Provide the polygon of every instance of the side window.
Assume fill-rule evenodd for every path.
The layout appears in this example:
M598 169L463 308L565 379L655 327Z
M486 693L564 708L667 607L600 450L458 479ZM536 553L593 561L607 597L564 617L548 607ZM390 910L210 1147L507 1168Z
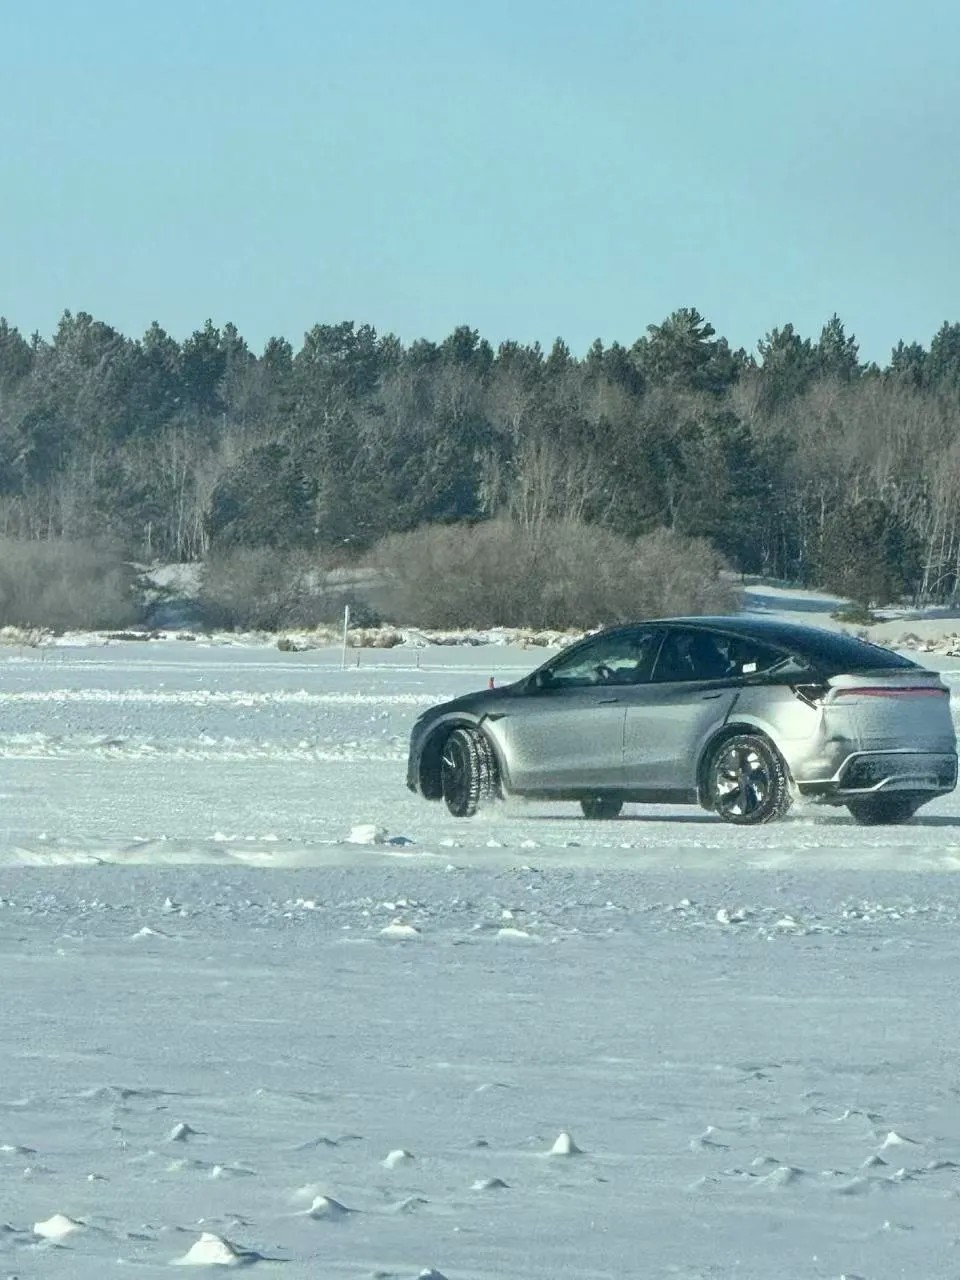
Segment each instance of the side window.
M724 679L736 679L762 672L778 664L787 656L783 652L749 638L725 635L697 629L693 630L671 630L666 637L653 676L654 682L706 681Z
M559 658L541 673L539 684L542 689L557 689L569 687L587 687L599 685L619 685L644 683L650 680L657 654L661 633L653 628L637 628L631 630L598 637L594 640Z
M727 642L727 654L731 669L730 674L734 676L744 676L761 673L779 664L789 657L787 653L746 637L720 637Z

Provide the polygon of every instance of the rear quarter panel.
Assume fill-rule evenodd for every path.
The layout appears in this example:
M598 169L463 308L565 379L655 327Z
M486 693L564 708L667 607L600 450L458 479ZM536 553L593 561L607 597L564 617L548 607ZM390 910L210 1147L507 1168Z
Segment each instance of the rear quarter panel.
M748 686L740 690L727 719L727 724L742 724L759 731L773 742L786 762L791 775L795 778L807 775L820 758L826 763L823 714L821 710L811 706L799 698L788 685Z

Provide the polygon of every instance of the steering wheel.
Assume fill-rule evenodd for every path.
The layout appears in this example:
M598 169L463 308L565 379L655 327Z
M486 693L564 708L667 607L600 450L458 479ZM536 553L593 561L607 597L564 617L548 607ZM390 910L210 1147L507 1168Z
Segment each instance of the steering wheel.
M602 661L594 668L599 678L601 683L607 683L617 679L617 673L612 667Z

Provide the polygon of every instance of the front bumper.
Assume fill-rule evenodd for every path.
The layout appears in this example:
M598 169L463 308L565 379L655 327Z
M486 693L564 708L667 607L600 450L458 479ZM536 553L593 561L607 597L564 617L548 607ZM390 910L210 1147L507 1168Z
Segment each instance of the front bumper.
M839 768L829 778L797 780L797 788L802 795L837 800L881 793L904 792L933 796L952 792L957 784L958 759L956 753L933 753L904 750L898 751L856 752L847 757Z

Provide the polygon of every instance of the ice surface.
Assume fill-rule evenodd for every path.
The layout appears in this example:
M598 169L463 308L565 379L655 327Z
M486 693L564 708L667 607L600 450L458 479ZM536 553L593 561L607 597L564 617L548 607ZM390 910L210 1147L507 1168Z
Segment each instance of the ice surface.
M171 1264L289 1277L579 1280L583 1277L932 1277L956 1273L960 1122L953 995L960 973L960 801L938 801L903 828L859 829L841 813L800 808L786 822L754 832L726 826L697 810L628 807L622 820L591 825L573 805L496 806L463 823L405 790L405 741L415 715L434 700L522 674L543 655L510 650L407 654L395 651L343 672L334 655L174 645L36 650L0 665L0 1276L68 1280L169 1276ZM350 841L365 826L377 840Z

